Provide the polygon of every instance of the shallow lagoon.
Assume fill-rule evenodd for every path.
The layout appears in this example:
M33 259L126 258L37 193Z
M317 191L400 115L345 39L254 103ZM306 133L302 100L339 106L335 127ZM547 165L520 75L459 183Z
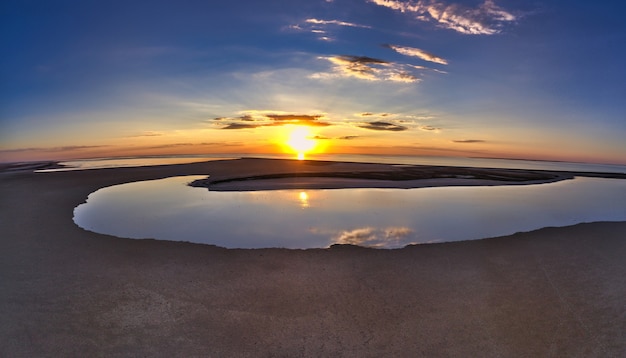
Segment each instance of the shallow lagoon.
M287 190L237 192L215 192L202 188L190 188L187 183L206 176L186 176L124 184L101 189L91 194L86 202L75 209L74 220L78 226L94 232L129 238L149 238L210 244L231 248L255 248L274 247L297 248L323 248L338 243L387 248L397 248L410 244L468 240L499 236L551 226L563 226L592 221L626 221L626 180L590 178L579 178L550 184L482 187L449 187L406 189L365 189Z

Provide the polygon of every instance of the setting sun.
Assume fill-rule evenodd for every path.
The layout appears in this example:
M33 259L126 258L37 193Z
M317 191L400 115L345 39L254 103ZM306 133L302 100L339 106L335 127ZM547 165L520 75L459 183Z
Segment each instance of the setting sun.
M286 143L291 148L298 154L298 159L303 160L306 153L314 149L317 144L315 140L311 138L312 136L310 129L302 126L294 128L289 135L288 139Z

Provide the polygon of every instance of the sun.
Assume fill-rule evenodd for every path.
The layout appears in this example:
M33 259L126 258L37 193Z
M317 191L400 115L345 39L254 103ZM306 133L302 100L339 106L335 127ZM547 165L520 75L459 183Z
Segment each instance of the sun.
M296 152L299 160L304 160L305 154L313 150L317 146L316 140L312 139L312 135L310 129L304 126L300 126L293 129L290 133L286 144Z

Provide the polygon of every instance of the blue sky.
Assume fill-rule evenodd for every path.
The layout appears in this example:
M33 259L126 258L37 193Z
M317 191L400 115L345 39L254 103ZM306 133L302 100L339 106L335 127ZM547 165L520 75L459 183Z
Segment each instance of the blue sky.
M111 155L264 152L277 152L294 127L307 125L319 151L330 153L362 153L479 156L626 163L626 68L623 64L626 47L625 5L617 1L400 1L394 0L206 1L11 1L2 3L0 75L0 160L53 159Z

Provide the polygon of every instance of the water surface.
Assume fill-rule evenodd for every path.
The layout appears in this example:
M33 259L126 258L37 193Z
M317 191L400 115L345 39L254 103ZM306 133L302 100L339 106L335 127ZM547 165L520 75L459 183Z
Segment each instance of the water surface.
M542 170L578 171L613 173L626 173L626 165L540 161L484 158L451 157L429 156L405 156L350 154L316 154L307 156L307 159L316 160L354 162L395 164L408 165L428 165L462 167L495 168ZM180 164L214 160L232 159L246 157L254 157L278 159L295 159L295 155L289 154L238 154L208 155L183 155L161 156L142 156L87 159L60 162L67 168L39 170L38 172L48 172L121 167L131 167L155 165Z
M91 194L86 202L74 210L74 221L80 226L91 231L127 238L150 238L211 244L229 248L252 248L275 247L298 248L325 248L337 242L384 248L398 248L408 244L468 240L512 234L548 226L563 226L592 221L626 221L626 180L591 178L579 178L550 184L488 187L452 187L401 189L280 190L244 192L213 192L206 189L189 187L187 183L205 176L187 176L130 183L101 189Z

